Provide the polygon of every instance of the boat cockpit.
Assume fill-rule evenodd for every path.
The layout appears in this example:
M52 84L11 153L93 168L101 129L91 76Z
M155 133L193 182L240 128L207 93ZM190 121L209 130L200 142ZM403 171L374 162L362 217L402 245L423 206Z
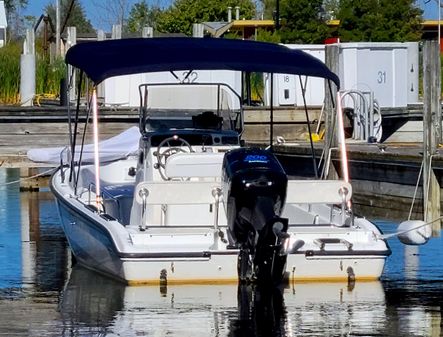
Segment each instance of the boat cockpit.
M230 149L240 146L240 139L243 128L241 97L229 85L221 83L177 83L163 84L143 84L139 86L140 102L140 130L141 134L139 167L136 171L144 171L143 177L139 177L138 181L157 180L191 179L193 177L220 177L223 154Z

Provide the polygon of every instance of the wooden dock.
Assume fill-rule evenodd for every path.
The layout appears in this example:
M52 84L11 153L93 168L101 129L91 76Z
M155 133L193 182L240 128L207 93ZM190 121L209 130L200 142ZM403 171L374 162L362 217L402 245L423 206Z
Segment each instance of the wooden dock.
M29 149L51 147L61 147L66 146L69 142L68 115L66 107L54 106L47 106L43 107L0 107L0 167L28 168L29 167L47 167L47 164L42 164L34 163L28 160L26 154ZM100 116L100 132L103 138L108 138L121 132L134 125L138 125L138 112L125 110L107 109ZM91 133L87 131L87 140L91 141ZM83 108L80 115L85 116L85 112ZM84 132L79 128L78 133ZM71 110L72 114L75 114L75 110Z
M423 219L423 203L422 178L418 180L423 156L423 149L421 144L405 144L393 143L383 144L347 143L350 180L353 185L353 202L356 213L363 214L372 218L399 220L407 220L411 211L411 219ZM274 150L285 169L289 175L302 174L306 176L313 176L314 172L311 151L307 143L276 145ZM432 167L439 180L443 179L443 156L438 152L433 158ZM333 164L336 170L340 172L338 161L339 153L333 149ZM317 161L321 159L321 149L317 147L316 152ZM415 205L411 208L415 193Z
M26 156L27 151L34 148L57 147L69 145L68 120L67 108L56 105L48 105L39 107L0 106L0 167L37 167L42 165L30 162ZM113 136L140 122L137 109L130 110L123 108L104 108L99 111L100 129L100 134L103 139ZM293 107L284 107L275 110L275 119L274 134L280 136L289 141L293 141L307 131L304 125L305 118L304 109ZM269 110L257 107L245 110L245 129L243 138L250 142L266 142L269 138ZM414 105L407 108L391 109L382 112L388 127L384 133L390 136L399 126L410 120L416 121L420 116L422 107ZM309 117L312 122L311 129L316 129L320 113L320 107L309 107ZM86 113L85 107L81 108L80 119L84 121ZM92 140L91 132L87 130L87 141ZM71 110L71 115L75 114L74 106ZM405 136L411 137L409 129ZM84 132L80 128L77 133Z
M422 160L423 146L419 143L397 143L371 144L354 142L348 144L350 164L350 174L354 188L354 209L359 213L373 217L404 220L408 215L414 195ZM68 117L66 107L47 106L29 108L7 107L0 108L0 168L21 168L23 177L32 176L48 167L48 164L37 164L28 160L26 154L30 148L61 147L68 145ZM275 145L275 151L290 176L296 170L306 170L307 175L312 165L308 143L294 141L293 129L305 118L301 110L294 109L283 109L277 114L274 135L282 135L287 141L284 145ZM100 111L100 133L104 140L139 123L137 111L117 109L105 109ZM264 145L269 137L269 112L263 109L246 111L246 118L244 138L251 144ZM440 182L443 178L443 157L437 152L433 158L432 167ZM422 216L423 208L421 183L420 181L412 217L418 219ZM24 180L23 188L32 190L48 183L46 179L40 177L30 182ZM312 109L309 114L314 126L319 113L319 109ZM87 139L91 140L91 134L87 131ZM317 158L322 154L317 149ZM85 116L85 110L80 115Z

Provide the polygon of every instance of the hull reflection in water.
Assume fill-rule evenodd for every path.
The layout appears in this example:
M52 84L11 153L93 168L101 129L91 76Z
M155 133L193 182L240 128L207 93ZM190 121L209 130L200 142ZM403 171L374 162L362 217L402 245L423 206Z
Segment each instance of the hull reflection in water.
M341 283L308 283L291 285L281 291L269 292L250 286L222 285L192 285L161 287L151 286L129 287L76 266L72 271L69 281L65 287L59 309L67 335L74 330L77 335L90 334L136 336L144 335L209 336L268 336L272 335L291 336L297 335L360 334L370 335L376 333L375 329L386 332L386 309L384 292L380 282L357 282L354 286Z

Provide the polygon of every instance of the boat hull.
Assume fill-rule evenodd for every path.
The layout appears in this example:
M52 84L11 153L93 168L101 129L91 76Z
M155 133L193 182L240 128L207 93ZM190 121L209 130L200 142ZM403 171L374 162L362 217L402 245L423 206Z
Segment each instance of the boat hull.
M63 200L57 200L64 230L71 249L77 261L88 268L102 273L129 284L158 284L164 282L169 284L218 283L234 283L238 281L237 268L238 250L224 250L203 252L199 257L194 253L166 254L132 253L119 251L113 239L112 233L102 224L95 219L88 216L87 211L80 213L74 206ZM309 256L305 251L289 255L287 261L287 278L294 281L369 280L379 279L383 271L386 255L372 255L361 252L354 254L319 255Z

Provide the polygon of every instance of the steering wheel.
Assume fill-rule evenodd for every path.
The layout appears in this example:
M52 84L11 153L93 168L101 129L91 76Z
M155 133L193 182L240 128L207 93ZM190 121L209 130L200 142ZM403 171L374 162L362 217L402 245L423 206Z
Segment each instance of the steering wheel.
M177 135L164 139L158 146L157 150L154 154L156 155L157 161L154 167L158 169L161 176L163 180L169 180L172 179L166 176L165 168L168 157L174 154L179 153L189 153L194 152L190 144L185 139L181 138ZM167 148L162 151L161 148L167 146ZM175 145L171 145L172 142Z

